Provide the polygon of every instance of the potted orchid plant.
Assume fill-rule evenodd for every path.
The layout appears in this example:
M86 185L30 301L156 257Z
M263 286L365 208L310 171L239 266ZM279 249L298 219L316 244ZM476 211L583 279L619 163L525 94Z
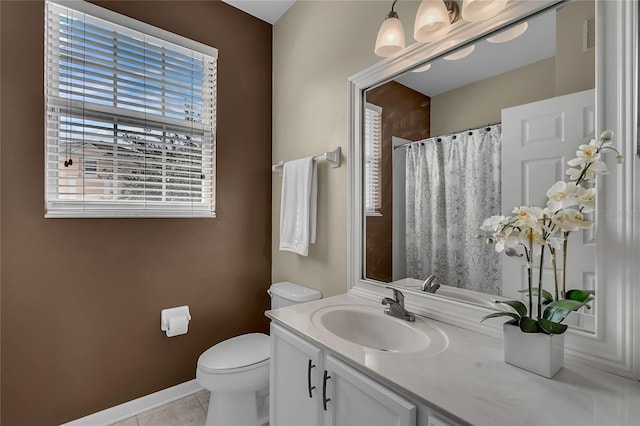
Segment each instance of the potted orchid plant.
M593 227L593 223L585 218L585 214L595 211L595 181L597 174L606 173L607 168L601 157L603 151L610 150L616 152L618 163L623 162L623 156L612 146L613 132L608 130L586 144L580 145L576 157L567 163L571 167L566 171L570 181L559 181L552 185L546 193L548 200L545 208L523 206L515 208L512 216L492 216L484 221L481 230L489 234L485 236L487 243L494 244L497 252L512 250L517 246L523 247L527 266L528 287L525 291L528 297L528 306L518 300L496 301L497 303L509 306L510 310L495 312L485 316L482 320L498 317L508 317L512 319L504 325L505 339L505 361L547 377L552 377L562 366L564 339L563 333L567 330L567 325L562 323L569 314L583 307L589 308L588 304L595 296L595 291L578 289L566 290L568 237L572 232ZM547 249L550 255L554 282L553 294L542 287L543 265ZM531 349L523 342L512 342L509 336L523 337L523 333L531 335L537 334L536 340L545 341L533 343ZM539 274L534 288L533 266L534 257L539 257ZM557 269L558 251L562 253L562 274L559 282ZM543 360L540 354L555 354L555 359Z

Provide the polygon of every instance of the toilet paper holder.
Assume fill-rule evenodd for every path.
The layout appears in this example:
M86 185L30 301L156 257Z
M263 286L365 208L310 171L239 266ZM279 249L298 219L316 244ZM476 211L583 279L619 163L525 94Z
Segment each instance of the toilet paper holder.
M161 330L165 332L169 332L170 326L170 320L173 318L186 318L187 322L191 320L191 316L190 314L188 305L183 306L165 309L161 310Z

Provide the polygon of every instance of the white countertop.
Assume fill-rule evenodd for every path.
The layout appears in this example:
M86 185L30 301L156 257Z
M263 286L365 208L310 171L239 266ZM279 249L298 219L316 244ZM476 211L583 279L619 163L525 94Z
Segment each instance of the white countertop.
M299 334L333 353L382 383L459 422L477 425L581 425L640 425L640 382L566 362L564 368L551 380L506 364L503 360L503 344L501 340L416 315L416 327L435 325L447 335L449 342L445 350L434 355L424 356L383 352L356 346L314 326L310 319L313 312L320 308L337 304L351 304L379 306L381 313L384 307L355 296L345 294L275 310L267 311L266 315L275 322Z

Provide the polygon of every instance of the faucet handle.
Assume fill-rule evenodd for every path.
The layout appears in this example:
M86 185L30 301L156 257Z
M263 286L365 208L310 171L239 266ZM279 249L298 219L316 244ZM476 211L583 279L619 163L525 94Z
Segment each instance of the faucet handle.
M401 291L397 289L392 287L386 286L386 288L392 290L393 292L393 296L396 302L397 302L402 306L404 307L404 295Z

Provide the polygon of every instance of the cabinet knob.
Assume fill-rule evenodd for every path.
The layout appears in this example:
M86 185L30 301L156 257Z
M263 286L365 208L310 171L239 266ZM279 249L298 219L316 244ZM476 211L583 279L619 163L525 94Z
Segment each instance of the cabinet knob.
M312 362L312 361L310 358L308 361L308 375L307 373L308 379L308 388L309 398L312 398L312 390L316 389L316 387L311 385L311 369L316 367Z
M326 397L327 381L332 378L331 377L325 369L324 373L323 384L323 407L324 411L327 411L327 403L332 400L331 399Z

